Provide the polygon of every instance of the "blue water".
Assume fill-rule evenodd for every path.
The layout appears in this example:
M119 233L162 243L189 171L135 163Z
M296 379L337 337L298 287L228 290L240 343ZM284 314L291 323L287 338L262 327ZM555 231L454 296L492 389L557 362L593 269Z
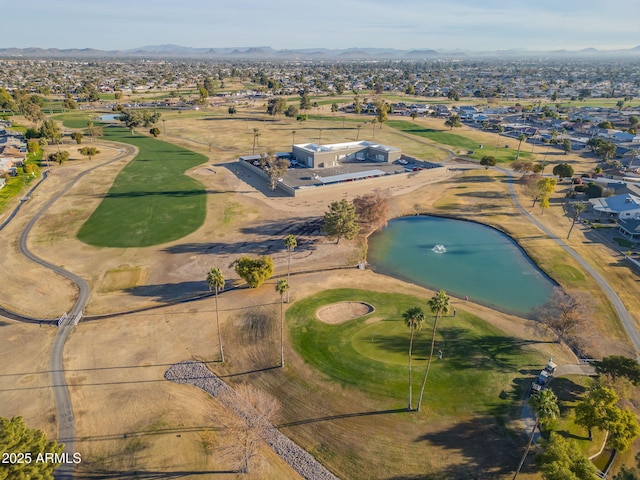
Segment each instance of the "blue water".
M104 122L112 122L118 120L120 115L118 114L104 114L98 117L97 116L97 121Z
M376 272L386 274L437 290L445 290L448 294L487 305L502 311L524 315L530 314L535 306L546 303L555 284L540 271L510 237L492 228L471 222L426 216L413 216L391 220L386 228L372 235L369 240L369 261ZM442 245L446 251L440 254L433 250L436 245Z

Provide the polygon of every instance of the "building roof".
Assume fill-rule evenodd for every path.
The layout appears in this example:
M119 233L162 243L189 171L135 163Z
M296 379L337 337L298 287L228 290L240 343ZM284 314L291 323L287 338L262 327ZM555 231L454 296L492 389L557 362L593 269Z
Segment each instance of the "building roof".
M600 212L617 214L626 211L640 209L640 197L630 194L623 194L609 197L603 197L591 199L589 201L595 210Z
M294 147L305 150L311 153L322 153L350 149L359 147L366 148L370 147L372 148L376 148L388 151L400 151L397 148L383 145L373 142L364 140L360 141L348 142L332 144L321 145L313 143L299 144L294 145Z
M640 220L634 219L618 219L618 225L625 230L631 234L640 234Z
M373 177L377 177L381 176L386 175L386 172L377 169L375 170L369 170L360 172L348 173L324 177L317 177L317 180L323 184L337 183L352 180L357 180L365 178Z

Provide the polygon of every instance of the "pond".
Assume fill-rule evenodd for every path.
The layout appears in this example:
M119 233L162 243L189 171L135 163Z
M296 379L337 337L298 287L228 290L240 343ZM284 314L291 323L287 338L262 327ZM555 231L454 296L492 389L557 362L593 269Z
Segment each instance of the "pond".
M99 116L94 120L101 122L113 122L118 120L120 115L118 114L104 114Z
M490 227L473 222L428 216L411 216L391 220L386 228L373 234L369 239L368 260L376 272L392 276L436 290L445 290L448 294L480 303L505 312L528 316L537 305L546 303L555 285L531 260L510 237Z

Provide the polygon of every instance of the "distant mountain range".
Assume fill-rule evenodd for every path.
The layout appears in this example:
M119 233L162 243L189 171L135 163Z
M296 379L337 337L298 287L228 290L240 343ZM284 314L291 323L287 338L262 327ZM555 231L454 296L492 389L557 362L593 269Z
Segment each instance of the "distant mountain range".
M31 48L0 48L0 57L57 58L182 58L205 59L290 60L424 60L455 58L520 58L524 57L557 58L581 58L640 57L640 45L629 49L609 50L600 50L593 48L587 48L580 50L562 50L538 51L519 49L488 51L444 50L422 49L401 50L388 48L359 48L337 49L316 48L277 50L267 46L228 48L195 48L169 44L142 47L128 50L114 50L108 51L87 48L83 49Z

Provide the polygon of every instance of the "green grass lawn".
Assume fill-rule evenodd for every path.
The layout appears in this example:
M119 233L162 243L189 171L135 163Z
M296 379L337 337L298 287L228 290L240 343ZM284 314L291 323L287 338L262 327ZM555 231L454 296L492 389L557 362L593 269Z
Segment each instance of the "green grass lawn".
M494 148L496 145L485 145L485 149L479 149L479 145L478 141L456 134L451 131L428 129L421 125L414 122L399 120L389 120L385 125L405 133L416 135L430 140L436 143L459 149L464 149L475 152L467 156L479 160L486 155L490 155L495 157L498 163L505 163L514 161L517 153L517 149ZM520 158L525 160L531 158L530 152L524 151L526 147L523 141L523 147L520 152ZM499 142L499 147L503 147L505 142Z
M559 403L561 416L550 423L549 430L553 430L567 438L572 438L587 455L595 454L600 448L605 438L605 433L597 429L593 429L593 441L588 440L588 431L583 427L576 424L574 410L592 381L589 377L572 375L566 377L554 378L551 384L552 389L559 399Z
M357 388L373 396L397 399L398 406L405 405L408 394L408 362L409 330L402 320L402 313L411 306L420 306L427 312L426 300L410 296L348 289L341 289L322 292L292 305L286 314L293 346L308 363L334 381ZM533 378L520 372L523 368L538 368L544 360L527 347L527 342L507 336L474 315L458 311L456 317L446 316L439 320L434 356L423 403L428 409L440 415L451 416L474 414L506 414ZM331 325L318 321L314 313L319 307L339 301L364 301L373 305L376 310L367 316L338 325ZM413 364L414 406L419 391L430 348L433 317L428 315L421 333L417 333L414 342ZM438 350L443 350L443 360L437 358ZM374 322L366 323L367 318L379 319Z
M83 128L87 128L88 122L89 119L100 115L100 113L82 111L84 112L74 112L59 114L52 117L56 120L61 121L65 127L70 128L75 128L79 129Z
M193 232L203 224L206 213L206 192L200 182L184 175L186 170L207 161L206 157L183 148L149 137L131 134L124 127L105 127L105 139L132 144L139 148L139 154L120 172L106 196L78 233L78 238L87 244L103 247L141 247L160 244L181 238Z
M41 175L40 171L37 172L35 176L26 174L22 167L17 167L18 175L14 177L10 177L6 179L6 184L0 191L0 212L4 211L7 207L12 199L23 194L23 190L26 194L30 185L40 179ZM33 163L39 164L42 159L43 153L44 152L40 151L34 154L30 153L27 156L26 164Z

